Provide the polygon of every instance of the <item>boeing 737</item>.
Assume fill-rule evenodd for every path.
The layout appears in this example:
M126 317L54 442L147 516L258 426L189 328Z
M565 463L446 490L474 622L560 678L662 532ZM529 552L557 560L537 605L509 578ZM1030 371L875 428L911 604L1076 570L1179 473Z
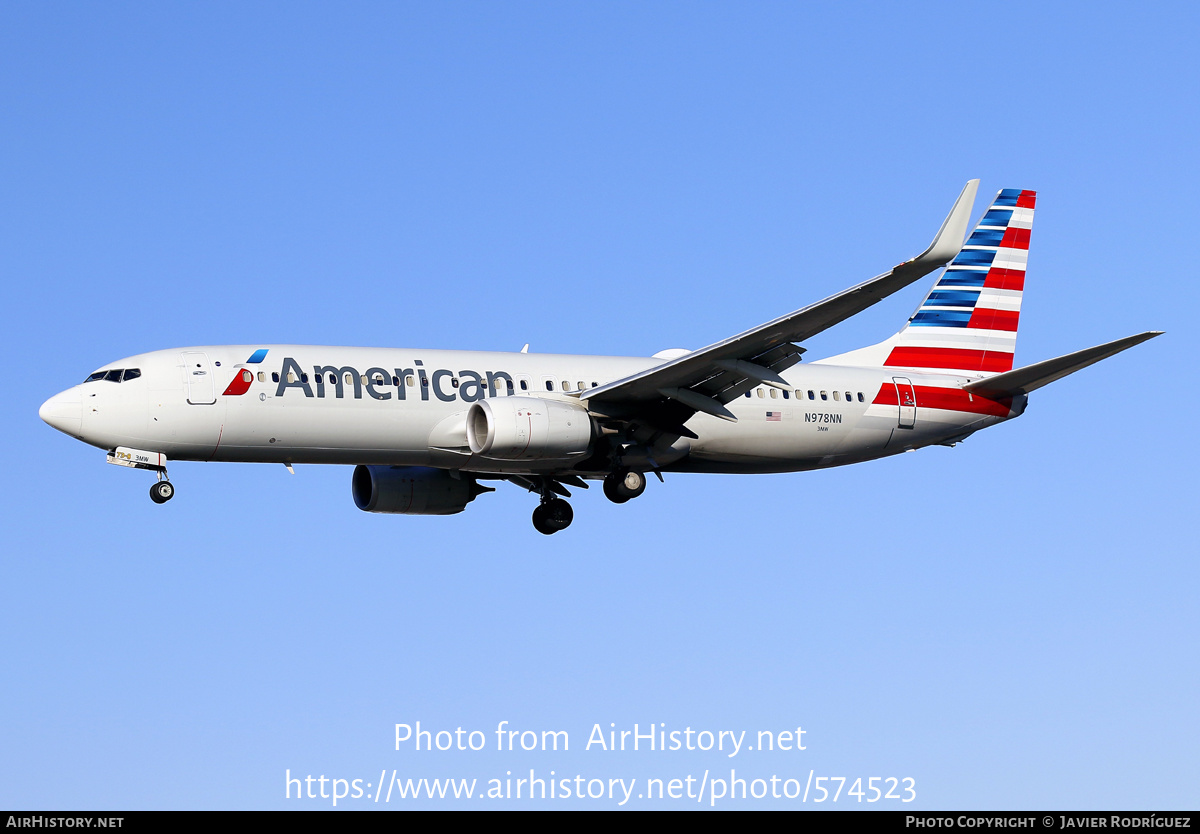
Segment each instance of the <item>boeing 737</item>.
M509 481L539 496L532 523L544 535L565 529L573 519L569 490L600 480L607 498L621 504L644 493L648 474L793 472L861 462L936 444L952 446L978 430L1019 417L1032 391L1159 334L1146 332L1013 370L1013 361L1036 193L1017 189L1001 190L964 243L978 181L968 182L927 250L885 273L823 300L697 351L670 350L646 357L273 345L210 346L154 351L107 364L42 405L39 416L52 427L107 452L107 462L157 473L150 498L161 504L175 495L166 467L173 460L355 465L350 488L356 506L371 513L456 514L489 488L484 482ZM803 342L944 266L928 295L899 332L878 344L802 365Z

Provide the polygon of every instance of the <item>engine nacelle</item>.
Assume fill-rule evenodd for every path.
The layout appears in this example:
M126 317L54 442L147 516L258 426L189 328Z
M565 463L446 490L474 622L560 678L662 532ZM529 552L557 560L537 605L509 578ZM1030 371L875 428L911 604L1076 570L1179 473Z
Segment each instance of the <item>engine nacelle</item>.
M588 454L593 434L593 423L586 409L573 403L530 397L502 397L475 402L467 413L467 440L472 453L503 460L535 460L580 457Z
M357 508L370 512L427 515L445 515L459 513L479 494L494 490L481 486L469 476L454 477L446 470L424 467L365 465L357 465L352 475L352 495Z

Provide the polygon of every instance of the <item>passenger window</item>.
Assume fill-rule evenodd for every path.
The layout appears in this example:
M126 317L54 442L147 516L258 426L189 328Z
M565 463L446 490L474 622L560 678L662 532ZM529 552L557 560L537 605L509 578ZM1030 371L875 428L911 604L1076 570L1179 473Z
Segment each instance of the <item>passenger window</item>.
M522 392L528 390L528 384L527 380L523 379L519 381Z
M598 386L597 382L593 381L591 383L591 387L593 388L598 387Z
M864 403L864 397L862 392L858 392L857 396L858 402L862 403L863 401Z
M414 376L411 374L406 375L407 387L415 387L415 383Z
M585 390L585 383L582 381L578 381L577 386L578 390L581 391Z
M833 392L833 397L834 401L840 401L840 392L836 391Z
M391 379L392 381L392 385L396 387L400 387L400 381L398 376L392 375Z
M553 380L545 380L546 391L554 391L553 384Z
M789 393L786 389L782 391L782 396L785 400L789 399Z
M760 398L764 398L765 394L763 388L758 388L757 391L757 396Z
M851 402L852 400L852 392L846 392L845 394L845 398L847 402Z
M505 384L507 391L511 394L514 390L514 385L512 379L505 380Z
M828 396L826 391L820 391L820 396L823 401L827 401L828 400Z
M242 381L250 384L253 380L253 374L248 370L242 370L241 373Z
M289 371L287 374L287 381L290 385L295 382L295 377L293 372Z
M129 381L133 379L139 378L141 375L140 369L125 369L123 376L123 381Z
M257 375L259 383L260 382L265 382L265 372L259 371Z
M748 391L743 395L747 398L751 398L752 394L752 391Z
M309 378L306 372L300 374L300 378L302 383L306 384L309 382ZM291 376L289 373L289 377Z
M815 398L815 393L814 391L810 389L807 393L809 401L810 400L814 400Z
M458 388L460 385L460 380L456 377L452 377L451 383L453 388Z
M778 397L778 393L777 389L771 387L770 392L770 397L772 398L776 398Z
M272 380L275 384L279 382L279 373L277 372L272 372Z
M350 386L348 385L353 385L354 382L353 377L350 373L345 373L345 385Z
M571 385L569 381L564 380L562 383L562 391L567 392L571 392Z

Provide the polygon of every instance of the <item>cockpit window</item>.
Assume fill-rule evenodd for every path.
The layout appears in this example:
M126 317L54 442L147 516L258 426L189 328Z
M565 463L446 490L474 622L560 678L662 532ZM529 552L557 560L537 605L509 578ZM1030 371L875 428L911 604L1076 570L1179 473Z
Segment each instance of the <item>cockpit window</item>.
M141 377L141 373L140 369L111 369L97 371L91 374L85 379L85 383L104 380L114 382L127 381Z

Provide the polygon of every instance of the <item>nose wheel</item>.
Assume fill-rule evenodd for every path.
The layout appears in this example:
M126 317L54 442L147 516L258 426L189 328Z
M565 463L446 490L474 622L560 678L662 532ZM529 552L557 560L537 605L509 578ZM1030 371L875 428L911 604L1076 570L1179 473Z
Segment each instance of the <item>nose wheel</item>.
M534 528L542 534L549 535L567 528L573 520L573 510L568 502L560 498L552 498L542 503L534 510L532 517Z
M160 480L153 485L150 489L150 497L153 502L157 504L162 504L168 501L174 496L175 492L173 485L167 480Z

